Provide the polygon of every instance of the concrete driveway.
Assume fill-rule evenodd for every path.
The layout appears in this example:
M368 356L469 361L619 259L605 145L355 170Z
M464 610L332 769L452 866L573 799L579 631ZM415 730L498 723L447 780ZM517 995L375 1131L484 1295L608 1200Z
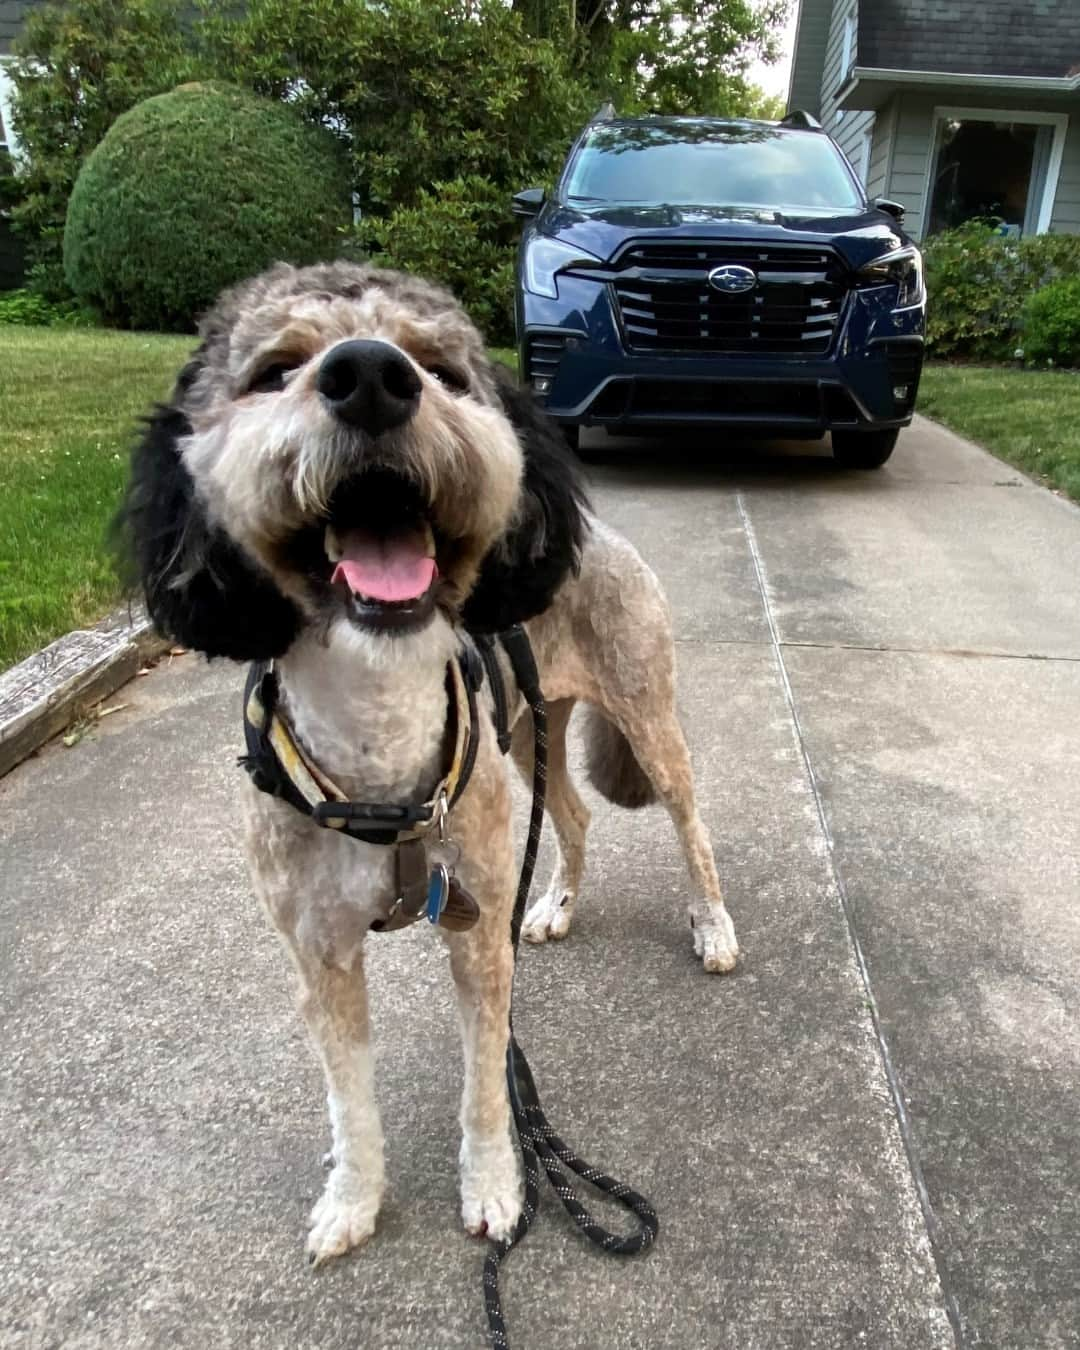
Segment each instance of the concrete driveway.
M627 1264L594 1253L552 1203L503 1273L514 1350L620 1346L800 1350L810 1347L1063 1347L1080 1345L1080 621L1080 513L975 448L920 422L879 474L837 473L817 448L721 454L600 441L594 495L604 515L636 541L667 584L676 616L682 702L704 805L745 957L733 978L705 977L695 965L681 906L686 882L666 818L597 806L587 892L569 942L524 952L517 1021L553 1118L573 1143L653 1197L664 1225L655 1251ZM455 1193L457 1037L442 949L421 929L373 942L375 1009L392 1190L370 1249L312 1274L301 1255L306 1212L320 1189L326 1135L320 1078L292 1007L285 962L245 887L230 816L239 744L239 671L178 657L112 700L130 703L71 751L54 746L0 782L0 1195L0 1344L7 1347L472 1347L484 1344L480 1248L459 1233Z

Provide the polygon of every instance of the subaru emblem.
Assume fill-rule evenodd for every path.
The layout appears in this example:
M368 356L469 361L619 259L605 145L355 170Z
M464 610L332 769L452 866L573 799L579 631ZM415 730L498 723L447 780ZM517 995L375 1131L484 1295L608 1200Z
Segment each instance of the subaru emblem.
M708 275L707 280L710 287L724 294L732 295L745 293L755 288L757 284L757 276L752 269L739 265L724 265L713 269Z

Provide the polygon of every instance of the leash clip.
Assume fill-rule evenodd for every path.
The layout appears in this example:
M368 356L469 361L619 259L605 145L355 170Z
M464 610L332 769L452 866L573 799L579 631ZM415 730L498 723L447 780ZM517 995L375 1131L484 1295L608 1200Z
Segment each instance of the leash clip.
M439 843L444 846L447 842L447 832L446 827L449 809L446 791L444 789L440 794L435 807L435 821Z

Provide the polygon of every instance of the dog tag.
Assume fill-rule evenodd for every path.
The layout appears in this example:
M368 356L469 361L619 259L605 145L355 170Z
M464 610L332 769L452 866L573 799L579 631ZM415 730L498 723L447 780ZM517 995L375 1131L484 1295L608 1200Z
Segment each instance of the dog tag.
M447 906L451 884L449 874L444 864L438 862L433 869L429 878L426 908L426 914L429 922L434 925L438 924Z
M478 903L469 891L452 875L449 879L447 900L440 921L441 926L452 931L464 931L470 928L476 923L480 912Z

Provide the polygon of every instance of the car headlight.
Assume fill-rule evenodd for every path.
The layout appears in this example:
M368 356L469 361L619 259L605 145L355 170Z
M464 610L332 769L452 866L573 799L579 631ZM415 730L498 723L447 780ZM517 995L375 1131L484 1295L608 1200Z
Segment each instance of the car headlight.
M527 245L525 260L525 288L532 293L551 298L557 298L556 274L574 266L594 267L600 264L601 260L581 249L543 236L536 236Z
M858 275L867 284L895 284L899 288L895 308L909 308L922 304L925 299L922 256L918 250L911 245L880 256L861 268Z

